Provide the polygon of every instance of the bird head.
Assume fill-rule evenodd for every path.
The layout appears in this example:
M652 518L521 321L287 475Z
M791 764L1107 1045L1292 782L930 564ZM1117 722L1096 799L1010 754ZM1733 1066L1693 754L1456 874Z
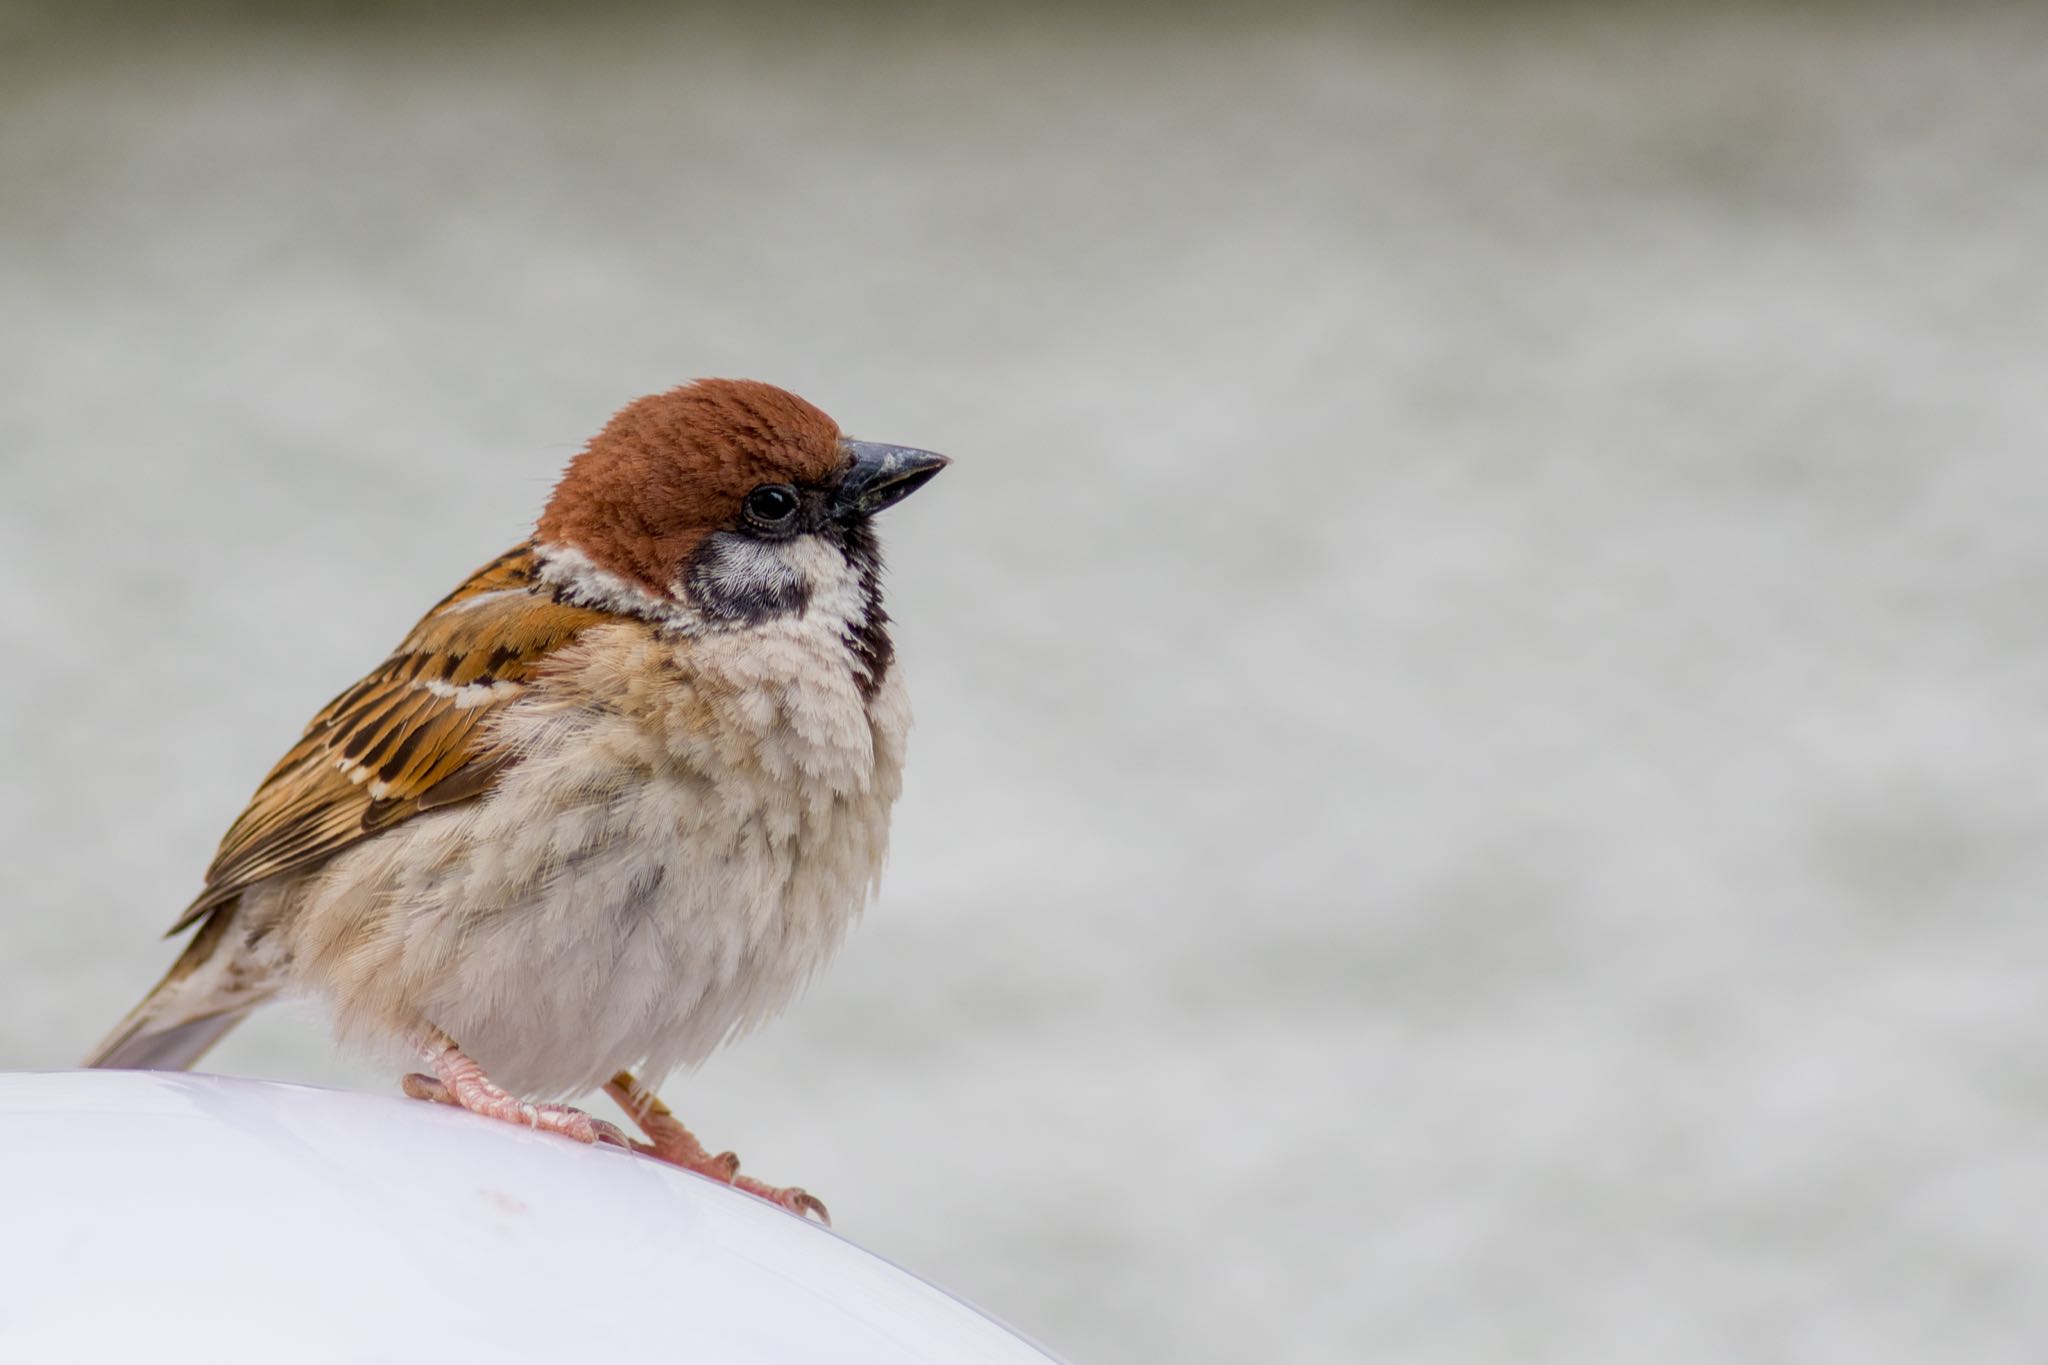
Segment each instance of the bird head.
M706 379L633 401L619 411L568 466L538 523L536 540L545 579L564 599L691 629L730 628L800 614L822 596L878 593L879 559L870 518L921 487L950 461L932 452L848 439L825 413L792 393L754 380Z

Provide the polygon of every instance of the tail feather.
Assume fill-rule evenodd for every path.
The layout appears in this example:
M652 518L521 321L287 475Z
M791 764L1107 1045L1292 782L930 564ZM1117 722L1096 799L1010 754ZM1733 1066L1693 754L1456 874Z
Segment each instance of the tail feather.
M135 1013L84 1060L84 1066L97 1068L157 1070L183 1070L192 1067L254 1007L247 1007L181 1021L155 1019Z
M270 998L271 990L251 983L230 970L235 953L221 950L229 937L236 907L233 901L216 908L165 976L82 1063L89 1068L180 1070L193 1066L249 1012Z

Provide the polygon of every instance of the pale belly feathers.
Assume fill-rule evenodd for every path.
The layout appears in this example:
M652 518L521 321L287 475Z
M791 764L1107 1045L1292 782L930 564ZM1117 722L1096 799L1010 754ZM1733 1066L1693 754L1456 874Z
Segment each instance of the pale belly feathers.
M533 1098L579 1094L630 1068L652 1084L779 1012L835 950L878 878L886 852L889 811L899 791L908 711L896 667L866 699L848 669L835 622L799 617L738 637L696 637L677 645L631 627L599 629L564 652L567 665L493 721L523 755L484 799L416 818L336 858L318 875L274 893L295 903L276 920L293 985L330 1003L342 1037L371 1045L409 1044L424 1029L440 1028L508 1089Z

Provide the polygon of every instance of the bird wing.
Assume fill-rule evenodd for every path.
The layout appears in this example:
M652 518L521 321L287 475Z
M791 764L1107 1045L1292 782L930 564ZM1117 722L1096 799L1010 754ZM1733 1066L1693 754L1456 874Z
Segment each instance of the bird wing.
M320 861L412 815L479 797L519 755L490 740L486 720L527 689L538 667L583 630L611 619L601 612L558 604L537 587L537 568L530 543L508 552L480 569L425 616L390 658L323 709L268 776L222 840L201 893L169 932L178 933L258 881Z

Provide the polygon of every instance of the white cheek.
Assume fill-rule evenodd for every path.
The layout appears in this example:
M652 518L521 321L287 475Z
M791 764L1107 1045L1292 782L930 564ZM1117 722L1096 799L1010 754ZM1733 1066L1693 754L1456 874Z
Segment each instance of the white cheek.
M764 542L743 537L724 535L715 537L696 574L700 586L709 586L721 594L766 596L808 590L809 580L800 546L817 540L810 535L783 542ZM675 586L679 594L690 586L680 582Z
M866 618L865 596L860 574L837 544L813 533L769 543L730 532L715 533L691 569L670 585L667 595L655 595L603 569L572 546L539 544L540 578L572 604L634 616L681 634L700 634L781 621L807 619L836 632Z
M540 581L558 590L569 604L628 615L658 623L673 623L679 614L679 604L659 597L600 567L575 546L536 543Z

